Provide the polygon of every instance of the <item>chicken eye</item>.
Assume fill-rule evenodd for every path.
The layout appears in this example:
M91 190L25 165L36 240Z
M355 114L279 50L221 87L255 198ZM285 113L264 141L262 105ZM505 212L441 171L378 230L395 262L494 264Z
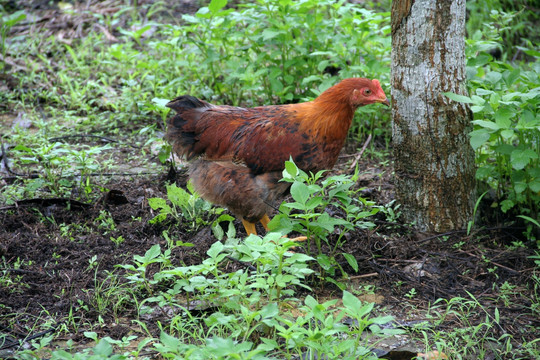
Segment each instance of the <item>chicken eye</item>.
M364 95L368 96L371 95L372 91L369 89L365 89L364 91Z

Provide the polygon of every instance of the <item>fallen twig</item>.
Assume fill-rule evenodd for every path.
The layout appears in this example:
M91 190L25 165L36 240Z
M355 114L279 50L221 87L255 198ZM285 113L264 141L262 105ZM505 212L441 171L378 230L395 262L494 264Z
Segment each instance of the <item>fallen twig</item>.
M351 171L355 169L356 165L365 151L370 142L372 138L372 136L373 135L369 134L362 148L355 158L349 169Z
M48 139L49 142L57 141L62 140L69 138L96 138L107 142L111 142L124 144L133 148L140 149L140 147L113 139L103 136L88 134L74 134L72 135L67 135L59 137L56 137Z

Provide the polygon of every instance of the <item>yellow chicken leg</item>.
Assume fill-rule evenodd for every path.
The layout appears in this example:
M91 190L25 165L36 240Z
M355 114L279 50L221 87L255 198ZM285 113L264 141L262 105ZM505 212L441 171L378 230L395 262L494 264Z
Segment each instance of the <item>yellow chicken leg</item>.
M255 224L247 221L248 220L242 219L242 223L249 237L250 234L257 235Z
M268 215L266 213L261 220L260 218L261 225L262 224L266 231L269 231L268 224L270 221L270 219ZM301 237L298 237L290 239L292 241L296 242L303 241L307 240L307 237L303 236L299 236Z
M260 218L260 221L262 225L265 229L267 231L269 230L268 225L268 224L270 221L270 219L266 213L261 220Z

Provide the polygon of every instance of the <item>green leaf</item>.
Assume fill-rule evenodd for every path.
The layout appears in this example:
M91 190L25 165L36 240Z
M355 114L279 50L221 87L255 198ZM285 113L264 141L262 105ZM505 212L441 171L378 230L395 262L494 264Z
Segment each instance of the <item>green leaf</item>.
M271 87L272 91L275 93L280 93L283 91L284 87L282 83L279 79L275 78L270 78L269 80Z
M220 242L217 242L213 243L209 250L208 249L207 253L210 257L211 258L215 258L223 251L224 247L224 245Z
M515 149L511 155L511 163L513 168L517 170L521 170L527 166L531 160L534 160L538 158L538 154L534 150L530 149Z
M479 95L489 95L493 93L493 91L481 88L477 88L479 89L476 89L476 94Z
M298 167L297 167L293 161L286 161L285 164L285 171L292 177L296 177L299 173Z
M471 111L474 113L478 113L483 111L485 107L485 106L481 105L483 106L474 105L472 106L471 107Z
M505 213L513 207L515 206L515 204L512 200L506 199L501 202L500 205L501 210Z
M270 29L265 29L262 33L263 40L269 40L278 36L281 35L281 32L277 31L269 30Z
M214 14L215 14L224 7L226 6L228 1L226 0L212 0L208 6L208 9Z
M4 17L0 18L0 25L4 25L5 27L10 28L17 24L19 22L25 19L26 19L26 14L24 14L24 10L21 10L14 13Z
M166 108L166 104L171 100L165 99L154 97L151 101L157 105L162 108Z
M295 201L303 205L305 205L308 199L309 199L310 193L309 189L307 185L301 182L297 181L295 181L291 187L290 191L291 195Z
M478 149L479 147L483 145L489 140L490 136L490 134L487 129L482 128L484 129L475 130L470 133L471 139L470 138L470 143L474 150Z
M443 92L443 96L444 95L452 100L459 102L466 103L473 103L473 102L470 97L465 96L456 94L451 92Z
M540 223L532 218L528 216L522 215L518 215L518 217L522 218L530 222L531 222L537 226L540 227Z
M516 110L510 107L501 107L496 111L495 116L496 123L502 128L509 129L511 125L511 123L510 119L516 114Z
M518 78L520 77L521 71L519 68L516 68L511 71L506 71L503 75L505 81L508 87L515 83Z
M170 209L170 208L167 204L166 200L162 198L149 198L148 201L149 205L153 210L164 209Z
M159 244L155 244L148 250L146 252L144 256L145 261L148 261L154 259L160 255L161 251L160 246Z
M347 291L343 291L342 302L343 300L343 306L347 309L353 312L357 312L355 311L363 306L363 305L361 301L355 296L354 295Z
M527 184L522 182L519 182L514 184L514 191L518 194L520 194L524 192L527 188Z
M473 120L475 121L471 121L475 124L483 127L484 128L490 129L495 131L500 129L500 126L494 122L490 121L482 120Z
M510 139L514 134L514 131L509 129L506 129L501 131L501 136L506 140Z
M498 72L492 71L487 73L485 78L486 78L487 81L494 85L495 84L501 80L502 76L502 74Z
M540 179L535 179L528 183L529 188L534 192L536 193L540 192Z
M358 272L359 267L356 259L353 255L346 253L342 253L342 254L345 258L350 266L352 267L355 272Z
M328 271L332 268L333 264L331 260L327 255L323 254L319 254L316 258L318 263L324 270Z

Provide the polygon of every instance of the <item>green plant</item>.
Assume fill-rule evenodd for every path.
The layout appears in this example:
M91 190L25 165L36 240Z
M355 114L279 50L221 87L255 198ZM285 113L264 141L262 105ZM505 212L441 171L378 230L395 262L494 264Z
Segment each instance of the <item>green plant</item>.
M313 241L317 249L316 259L322 270L321 276L327 280L336 283L332 277L338 267L345 277L345 272L336 260L337 251L342 248L347 233L357 228L368 229L375 225L367 219L380 210L374 203L358 196L357 191L351 190L354 180L349 176L342 175L330 176L321 181L324 172L322 171L310 176L301 170L291 161L286 161L283 180L292 183L290 190L291 195L294 201L289 203L283 203L280 208L281 214L275 216L269 225L270 229L288 233L293 230L301 233L307 237L307 250L309 255L311 250L310 246ZM343 252L341 254L355 271L359 270L356 260L351 254ZM326 209L331 206L338 210L343 214L341 218L329 214ZM331 251L328 255L322 252L322 244L328 245ZM340 229L336 238L329 239L336 228ZM321 185L317 185L319 180Z
M0 64L2 72L5 72L5 62L7 50L7 46L6 39L8 38L8 34L11 28L18 23L26 19L26 15L23 10L10 14L4 14L0 12L1 17L0 18L0 52L2 56L2 60Z
M475 177L481 182L480 190L494 189L496 206L504 213L514 213L532 218L538 218L540 199L540 146L540 124L538 113L540 102L540 52L527 49L523 50L529 55L535 57L535 61L521 68L509 63L493 60L492 56L485 52L492 44L496 44L495 39L489 37L484 41L481 33L477 32L468 42L467 50L469 57L467 68L471 96L462 96L445 92L450 99L471 104L471 109L474 114L474 129L470 134L472 147L476 150L478 170Z
M169 215L176 221L190 227L193 232L201 226L210 224L205 220L204 215L208 216L214 213L220 213L224 209L216 208L212 208L211 204L202 199L195 191L191 183L187 184L188 191L176 186L176 184L166 185L167 197L171 205L169 205L166 199L160 198L149 198L148 202L152 209L159 210L159 214L152 219L149 223L158 223L163 222Z
M151 247L145 254L144 256L136 255L134 257L134 265L127 264L125 265L117 265L117 267L127 270L130 274L125 277L128 281L141 289L146 290L149 294L154 290L152 286L160 282L156 279L148 279L146 275L147 267L150 265L155 263L165 267L170 263L170 250L165 250L162 254L160 246L157 244Z

